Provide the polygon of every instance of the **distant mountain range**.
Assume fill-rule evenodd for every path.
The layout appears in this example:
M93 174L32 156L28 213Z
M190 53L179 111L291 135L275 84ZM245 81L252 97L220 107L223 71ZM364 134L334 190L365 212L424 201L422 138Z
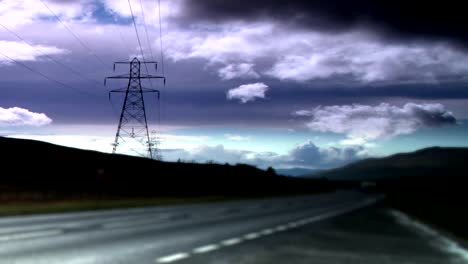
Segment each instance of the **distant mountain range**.
M468 148L431 147L408 153L402 153L382 158L375 158L359 161L349 165L312 175L312 177L324 177L334 180L336 184L340 183L343 187L359 189L368 192L380 192L386 194L385 205L389 207L406 213L411 216L446 232L464 238L468 238L468 228L466 224L468 220L468 213L464 210L468 196ZM368 185L373 187L364 188L360 181L372 181L376 184Z
M319 169L309 169L297 167L297 168L277 169L275 169L276 173L280 175L291 176L302 176L307 175L311 177L316 174L324 170Z
M311 177L324 177L328 179L339 180L378 180L398 177L417 176L438 176L443 177L448 175L453 176L463 176L467 173L468 163L468 148L436 147L431 147L408 153L401 153L382 158L372 158L363 160L338 168L325 171L315 174L308 175Z

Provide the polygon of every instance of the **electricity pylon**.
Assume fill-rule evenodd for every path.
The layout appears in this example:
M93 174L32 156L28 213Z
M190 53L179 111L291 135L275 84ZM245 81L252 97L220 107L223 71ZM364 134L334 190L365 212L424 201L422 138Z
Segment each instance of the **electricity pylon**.
M146 155L142 155L139 149L132 149L140 155L153 159L153 143L151 140L149 132L143 94L148 92L157 93L158 99L160 98L160 91L155 89L143 88L141 84L141 79L162 79L165 83L165 77L146 74L141 74L140 68L142 64L155 64L155 70L157 70L157 62L148 62L140 61L135 57L131 62L115 62L113 67L115 72L116 64L130 64L130 70L129 74L125 74L114 76L104 78L104 86L106 83L107 79L128 79L128 84L126 88L111 90L109 93L109 101L110 99L111 93L125 93L125 96L120 116L119 123L116 134L112 153L116 153L120 143L130 144L133 142L137 142L139 146L143 145L147 153Z
M158 131L155 130L151 131L151 142L153 147L152 152L153 150L153 159L159 160L162 161L162 156L160 152L159 147L160 140L157 134L157 132Z

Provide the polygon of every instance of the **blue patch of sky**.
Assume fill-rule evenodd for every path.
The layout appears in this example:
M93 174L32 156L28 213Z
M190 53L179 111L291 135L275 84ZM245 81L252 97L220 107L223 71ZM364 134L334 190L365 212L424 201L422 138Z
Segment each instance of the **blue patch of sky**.
M42 15L42 14L38 16L38 20L40 20L46 22L56 22L56 20L55 16L51 15L53 14L47 15Z
M127 25L132 23L132 19L129 15L129 17L125 17L118 14L107 8L106 7L101 1L95 1L94 4L95 8L92 14L93 18L94 18L100 23L106 24L110 24Z
M103 2L97 0L92 3L92 8L91 17L94 18L97 23L105 24L128 25L132 23L132 19L129 15L128 17L122 16L115 12L107 8L106 7ZM56 18L51 13L46 15L40 15L37 19L48 22L55 22ZM86 17L89 14L83 14L72 19L74 20L80 20ZM59 17L61 15L57 14Z

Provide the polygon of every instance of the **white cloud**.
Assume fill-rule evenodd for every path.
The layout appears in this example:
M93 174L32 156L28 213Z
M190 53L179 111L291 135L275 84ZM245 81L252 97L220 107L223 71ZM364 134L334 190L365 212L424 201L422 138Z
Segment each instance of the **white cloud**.
M313 111L307 110L298 110L294 112L293 115L298 116L309 116L313 115Z
M265 98L265 94L267 90L268 92L269 87L263 83L254 83L250 84L240 85L239 87L232 89L229 90L227 94L227 99L231 100L234 99L239 99L242 103L246 103L250 101L255 101L256 98Z
M278 168L303 167L308 168L329 168L338 166L366 157L366 153L362 146L337 147L335 146L319 147L308 141L293 147L285 155L267 151L257 151L234 148L227 148L223 145L209 145L208 136L200 136L178 135L164 133L159 136L164 139L159 147L164 161L175 161L179 160L201 162L214 161L218 163L227 163L233 164L240 163L251 164L263 168L271 166ZM24 133L18 127L12 128L10 132L3 132L7 137L37 140L70 147L94 150L104 152L111 152L114 139L111 133L115 132L115 126L56 126L52 125L46 128L42 127L36 129L36 134ZM122 143L118 152L136 156L135 150L145 153L146 149L140 144L130 146ZM234 140L247 140L251 137L226 134Z
M163 140L178 141L206 141L210 139L210 137L206 136L192 136L182 135L164 134L160 134L157 136Z
M49 10L38 0L2 0L0 6L0 20L4 26L15 28L21 26L35 23L40 17L53 17ZM69 21L80 18L82 21L86 14L92 11L93 7L92 0L84 0L82 1L45 1L48 7L63 21Z
M165 28L167 25L166 23L172 18L179 17L181 16L183 0L172 0L168 1L160 1L161 13L161 20ZM158 17L158 2L153 0L142 0L141 2L143 5L143 9L145 13L145 19L147 26L151 27L154 25L158 25L159 22ZM131 17L128 1L103 0L105 7L109 10L121 16L127 17ZM142 17L141 13L140 0L131 0L132 8L138 22L142 23L144 21L139 21Z
M442 104L423 104L407 103L401 107L395 106L385 103L374 106L357 104L352 105L332 106L318 107L312 110L301 110L296 112L296 115L306 116L311 118L306 124L311 130L323 132L330 132L346 134L350 140L342 142L346 144L356 143L378 139L389 138L404 134L410 134L423 127L437 127L447 125L456 125L456 119L451 112L446 109Z
M372 144L373 143L369 143L363 138L355 137L353 138L348 138L340 141L340 144L347 146L351 146L358 145L364 146L368 144Z
M207 26L198 24L192 25L188 31L175 30L167 34L168 41L175 44L167 48L168 57L176 61L197 58L206 60L209 66L218 67L218 72L232 64L248 63L252 64L262 60L265 69L263 73L269 76L283 80L289 80L301 82L319 79L329 79L339 76L347 77L355 81L364 83L373 82L399 81L404 82L435 82L448 77L459 78L468 71L468 54L445 43L437 43L425 42L406 44L391 42L383 42L372 34L356 30L344 33L328 33L309 31L292 30L270 22L258 23L252 23L230 22L232 23ZM226 78L221 73L220 78Z
M230 134L226 134L224 135L226 139L233 141L245 141L250 140L250 137L249 136L245 136Z
M26 44L21 42L9 41L0 40L0 51L9 57L15 60L22 61L32 61L36 60L45 54L49 55L60 54L64 54L68 52L66 50L51 46L37 45L30 46ZM0 55L0 63L7 64L12 64L13 62L6 57Z
M193 59L201 59L205 61L208 69L212 70L225 80L237 78L258 78L264 75L282 80L302 82L318 79L334 80L336 76L344 77L360 82L384 82L391 81L414 82L435 82L463 76L468 70L468 54L445 43L422 42L407 44L392 42L385 43L371 34L357 30L341 33L328 33L292 29L270 21L258 22L235 22L212 24L200 22L186 21L183 0L161 1L164 42L171 45L165 45L165 56L174 61ZM136 53L136 45L132 25L112 25L101 23L92 15L97 6L94 0L80 1L47 1L49 7L97 54L103 57L113 52L113 57L125 58L130 53ZM0 21L30 41L37 43L47 43L47 48L61 47L65 46L78 56L84 54L89 55L63 27L51 17L50 13L39 1L31 0L18 1L14 0L2 0L0 7ZM153 50L159 49L159 32L157 15L149 15L145 17ZM128 18L130 14L127 1L102 0L102 2L108 11ZM132 1L138 27L142 26L142 16L138 1ZM142 0L144 10L157 12L157 2L149 0ZM31 57L30 52L20 52L22 56ZM125 38L122 42L116 26ZM26 48L21 46L14 54ZM0 30L1 34L13 38ZM43 34L44 30L48 30L49 34ZM148 49L147 44L143 43L144 48Z
M164 160L169 160L173 161L178 160L201 162L214 161L218 163L232 163L230 164L242 163L250 152L248 151L233 149L227 149L222 145L211 146L205 145L200 145L195 148L191 149L162 149L162 153Z
M361 159L367 156L364 148L362 147L353 146L341 148L335 147L324 148L320 148L310 141L298 145L290 151L290 159L289 163L294 166L301 166L319 168L324 168L335 167L343 165L359 159Z
M98 1L90 0L72 0L68 1L52 0L45 1L53 11L92 52L82 46L64 26L56 20L46 7L38 0L2 0L0 4L0 19L5 26L10 29L30 43L34 43L34 47L50 55L61 54L67 52L67 56L58 60L89 77L93 76L97 79L109 74L114 60L118 58L125 59L131 54L137 54L138 46L133 25L129 24L110 24L112 15L129 18L129 9L127 1L102 0ZM16 37L0 27L0 39L11 43L4 43L0 46L1 52L13 58L35 60L41 55L35 53L34 49L23 43L10 41L17 41ZM147 13L145 18L151 45L155 54L159 56L159 39L158 6L157 1L147 0L142 0L143 6ZM175 17L180 16L181 8L181 0L161 1L162 28L163 33L177 29L177 24L169 21ZM142 16L139 1L132 0L138 28L143 26ZM149 55L149 47L144 38L142 44L146 52L145 57ZM92 53L96 54L108 67L100 65ZM0 63L10 63L7 59L0 55ZM94 13L103 4L106 9L107 13L100 9L98 14Z
M272 152L256 152L238 149L228 149L221 145L212 146L202 145L191 150L181 149L163 149L162 152L165 160L175 160L180 159L186 161L192 161L201 162L214 161L218 163L229 163L231 164L242 163L254 165L262 168L266 168L270 166L278 168L298 167L311 168L330 168L339 166L367 157L366 151L361 147L354 146L341 148L336 147L322 148L317 147L314 143L309 141L302 144L300 144L291 149L287 155L283 155Z
M207 60L211 64L220 63L225 65L235 62L243 62L247 63L259 57L263 57L270 47L266 39L261 39L271 34L274 27L270 24L266 23L257 23L253 24L239 23L213 25L195 24L188 30L177 29L171 32L166 35L167 41L174 44L167 48L167 56L175 61L193 58L201 58Z
M407 44L383 43L357 33L349 33L338 35L325 35L317 38L310 43L315 48L308 48L300 54L289 54L276 61L267 74L280 79L292 80L301 82L316 79L322 79L348 75L361 82L394 81L414 81L435 82L440 77L455 75L461 75L468 70L468 64L462 62L468 59L467 54L442 44Z
M228 80L236 78L258 78L261 76L253 69L254 65L255 64L249 63L241 63L237 64L229 64L222 68L218 70L218 75L221 79L226 80Z
M50 124L53 121L43 113L38 113L32 112L26 109L17 107L8 108L4 108L0 107L0 126L25 126L23 125L31 126L41 126Z

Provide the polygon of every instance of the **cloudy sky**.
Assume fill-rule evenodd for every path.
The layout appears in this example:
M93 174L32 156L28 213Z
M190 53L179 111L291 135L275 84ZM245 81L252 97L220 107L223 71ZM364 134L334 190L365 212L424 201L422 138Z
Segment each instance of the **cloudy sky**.
M157 74L168 77L165 87L161 82L143 83L146 87L152 85L161 91L161 101L150 95L145 98L152 135L159 138L163 160L188 160L254 164L260 167L290 168L295 167L318 169L335 167L370 156L379 156L431 146L468 146L468 58L466 20L461 4L449 1L426 3L422 13L418 4L405 1L314 1L253 0L247 1L195 0L161 0L159 9L157 0L130 0L145 59L159 61ZM118 66L114 74L112 63L141 56L128 0L0 0L0 135L41 140L58 144L107 152L111 151L122 100L117 94L108 99L108 90L126 87L125 81L112 81L103 87L103 77L129 71L123 66Z

